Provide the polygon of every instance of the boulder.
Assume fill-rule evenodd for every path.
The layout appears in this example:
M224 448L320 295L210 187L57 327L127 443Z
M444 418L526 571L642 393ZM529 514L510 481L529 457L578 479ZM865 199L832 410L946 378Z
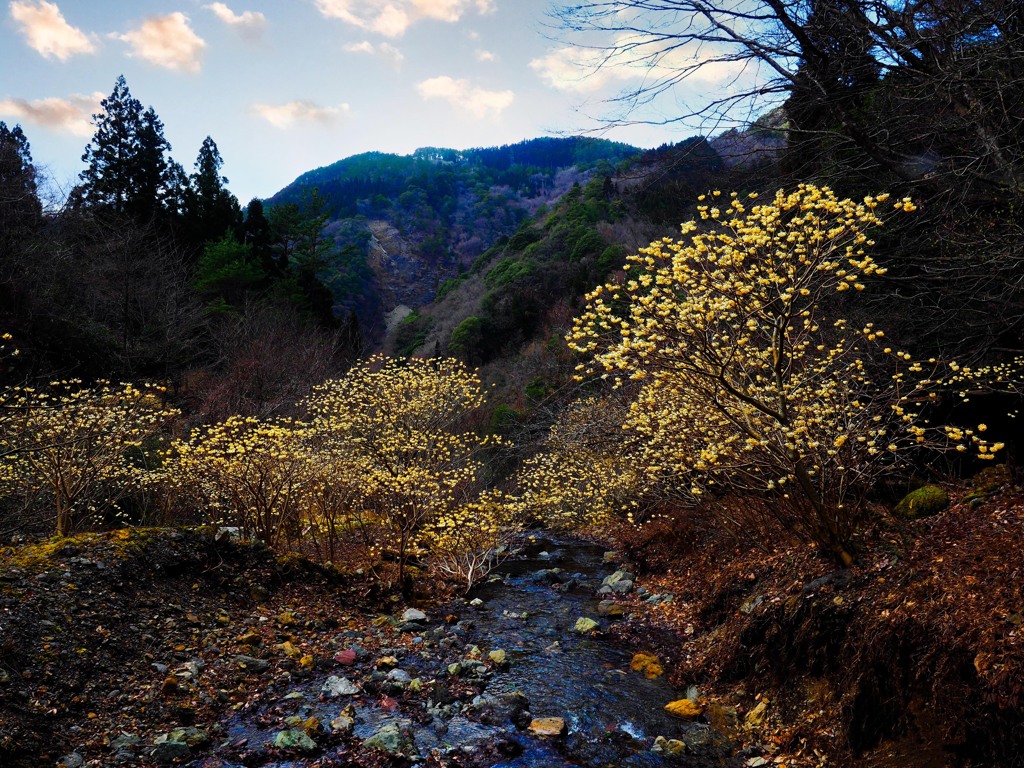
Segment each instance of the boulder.
M926 485L906 495L896 506L894 510L894 514L914 520L934 515L948 507L950 502L948 494L940 487L932 485Z

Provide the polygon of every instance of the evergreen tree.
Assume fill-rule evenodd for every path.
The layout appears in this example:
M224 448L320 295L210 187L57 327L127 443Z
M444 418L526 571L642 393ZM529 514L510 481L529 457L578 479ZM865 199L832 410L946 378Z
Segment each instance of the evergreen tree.
M118 77L112 94L101 102L102 112L92 116L96 131L82 158L88 167L80 174L81 183L72 191L72 203L144 223L166 220L176 207L181 176L180 167L165 156L172 148L163 133L163 125L152 107L143 110L142 103L133 97L122 74Z
M263 202L257 198L253 198L248 204L244 221L241 227L240 239L252 249L253 256L257 259L263 270L269 278L277 278L284 274L284 267L276 261L272 247L273 238L270 221L266 218Z
M41 205L37 194L36 173L27 139L20 126L16 125L11 129L0 120L0 247L5 247L12 236L36 225L41 215Z
M236 198L226 187L228 180L220 172L224 162L212 137L206 136L195 162L195 172L191 175L186 196L186 229L191 240L197 246L218 240L234 232L240 226L242 218L240 206Z

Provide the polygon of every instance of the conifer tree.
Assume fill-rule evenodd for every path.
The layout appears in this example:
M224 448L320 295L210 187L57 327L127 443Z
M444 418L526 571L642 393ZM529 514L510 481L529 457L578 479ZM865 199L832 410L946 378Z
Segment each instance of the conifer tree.
M88 165L80 175L81 183L72 191L72 203L145 224L164 219L175 210L182 173L179 166L166 156L172 147L163 134L164 126L152 107L144 109L140 101L132 97L123 75L118 77L112 94L101 102L102 112L93 115L96 131L81 159Z
M216 143L208 135L202 145L195 163L195 172L190 176L186 199L186 225L194 244L199 245L218 240L235 231L241 223L241 209L236 198L226 187L229 180L221 175L223 161Z

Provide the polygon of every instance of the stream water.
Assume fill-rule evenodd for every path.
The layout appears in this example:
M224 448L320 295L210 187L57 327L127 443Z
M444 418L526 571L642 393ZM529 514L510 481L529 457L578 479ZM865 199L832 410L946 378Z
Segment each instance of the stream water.
M490 581L475 588L467 600L479 599L480 604L459 603L450 608L462 620L453 627L438 627L423 634L422 651L398 659L404 677L452 682L448 664L461 663L472 671L475 645L484 660L490 650L501 649L507 654L508 664L482 675L483 696L428 705L427 716L413 719L369 701L354 700L354 734L364 740L388 726L405 730L410 745L404 753L460 752L457 764L496 768L559 768L563 766L632 766L636 768L668 765L729 766L728 750L705 725L683 721L664 712L663 705L686 694L671 687L662 677L650 680L629 668L633 650L616 645L603 631L582 635L572 631L579 617L593 618L605 631L612 620L599 617L597 589L615 567L604 562L602 548L578 541L536 538L496 570ZM315 716L326 726L348 703L317 696L324 679L317 679L292 692L293 712L302 717ZM275 737L270 718L238 717L227 726L227 739L269 744ZM563 718L568 730L563 737L541 738L524 729L524 718ZM518 730L504 713L480 718L491 702L523 701L514 692L525 695L529 715L520 714ZM652 748L658 736L686 743L686 753L674 756ZM311 754L309 759L264 763L275 768L311 767L318 758ZM229 760L207 760L193 765L234 768Z

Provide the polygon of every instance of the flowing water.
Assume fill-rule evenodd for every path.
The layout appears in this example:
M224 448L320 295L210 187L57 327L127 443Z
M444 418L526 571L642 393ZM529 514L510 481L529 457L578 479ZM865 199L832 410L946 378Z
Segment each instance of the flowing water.
M462 619L455 627L438 627L424 634L423 652L407 654L399 663L413 677L451 682L447 665L462 660L477 645L485 659L489 650L505 650L509 664L487 677L485 697L501 698L516 691L527 697L530 716L564 718L568 731L564 738L538 738L506 721L481 725L464 716L457 701L444 716L416 724L399 712L380 708L377 704L355 699L355 735L365 739L391 723L408 729L420 753L462 751L459 763L494 768L559 768L563 766L632 766L636 768L675 765L695 767L730 765L727 746L704 725L686 722L664 713L664 705L687 694L673 689L663 677L650 680L629 668L633 650L615 644L604 631L583 635L572 632L580 617L594 618L606 631L612 620L598 616L596 590L615 567L604 562L601 547L574 540L536 538L501 566L486 584L478 586L466 600L477 598L483 603L474 607L462 602L448 607ZM304 718L312 714L326 724L339 714L344 702L325 701L317 695L324 679L318 678L292 694L292 710ZM249 715L226 724L228 740L246 739L251 743L266 743L274 739L270 721ZM684 741L687 754L673 757L651 748L657 736ZM308 759L263 764L277 768L311 766L319 758L312 756ZM231 760L206 760L193 765L232 768ZM501 750L480 750L481 745L504 743ZM477 753L468 763L461 758Z

